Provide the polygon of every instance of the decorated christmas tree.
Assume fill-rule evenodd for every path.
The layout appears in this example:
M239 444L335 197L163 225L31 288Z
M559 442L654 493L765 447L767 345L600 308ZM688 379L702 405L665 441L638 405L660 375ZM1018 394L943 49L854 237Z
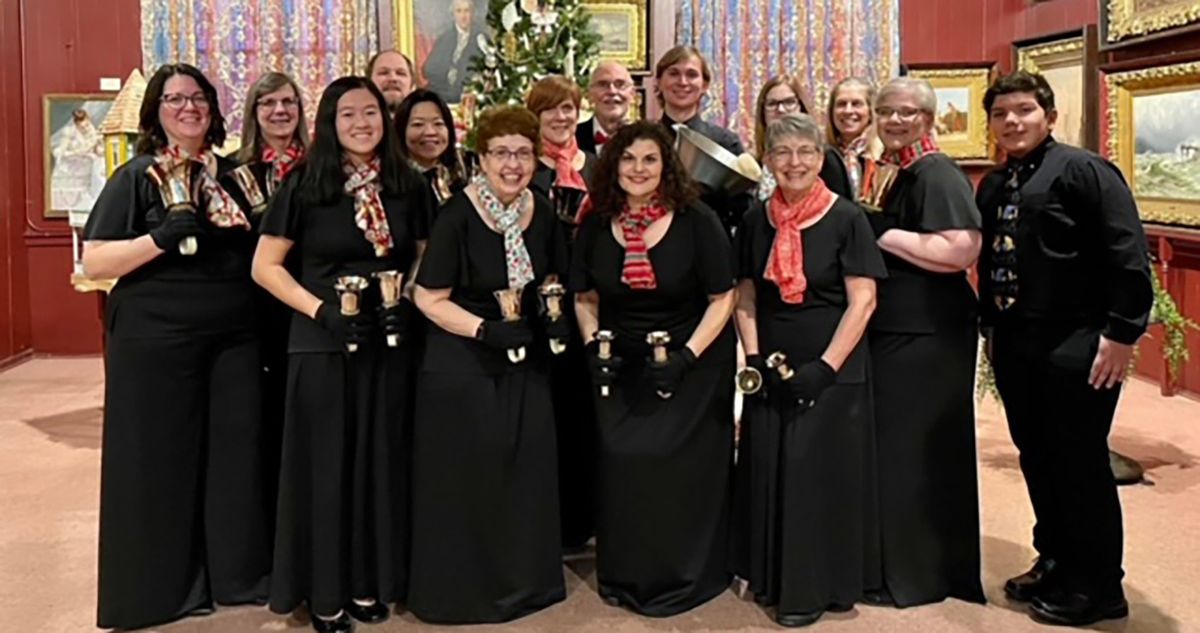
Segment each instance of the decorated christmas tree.
M472 59L472 77L464 91L464 99L474 98L475 106L481 109L493 105L521 103L532 84L549 75L560 74L576 80L583 88L598 59L600 37L590 26L590 14L584 10L581 0L490 0L487 21L491 37L481 36L481 54Z

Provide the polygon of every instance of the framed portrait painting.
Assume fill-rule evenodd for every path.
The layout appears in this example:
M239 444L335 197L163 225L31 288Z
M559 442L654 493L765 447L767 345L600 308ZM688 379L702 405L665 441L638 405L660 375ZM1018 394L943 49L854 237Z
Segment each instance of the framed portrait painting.
M1053 134L1058 141L1099 152L1099 126L1096 121L1099 84L1098 63L1099 55L1097 30L1093 25L1083 29L1013 43L1014 68L1042 74L1054 91L1057 120Z
M43 97L44 195L44 217L67 217L71 211L86 212L91 210L107 179L104 144L99 128L112 106L115 98L115 94L48 94Z
M1200 0L1100 0L1101 49L1117 48L1151 39L1163 38L1191 32L1200 32Z
M986 114L983 110L982 99L991 79L994 65L990 63L980 64L948 65L908 65L906 76L928 80L937 95L937 111L934 123L939 146L947 155L960 160L986 160L991 157Z
M582 6L591 14L591 24L600 36L600 59L617 61L633 73L650 71L649 46L650 29L649 24L648 0L583 0Z
M1200 131L1195 122L1195 113L1200 112L1200 60L1104 74L1104 103L1106 123L1106 153L1122 170L1138 202L1139 212L1144 221L1200 227Z
M417 70L417 85L424 85L452 104L461 102L464 86L469 78L469 69L473 58L480 54L480 43L486 32L487 0L393 0L393 22L395 34L395 48L409 56Z

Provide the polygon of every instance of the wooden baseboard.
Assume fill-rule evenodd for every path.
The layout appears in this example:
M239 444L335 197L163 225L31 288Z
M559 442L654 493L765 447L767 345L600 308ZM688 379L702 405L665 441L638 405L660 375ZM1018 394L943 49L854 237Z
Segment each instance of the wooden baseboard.
M4 359L0 359L0 372L4 371L30 360L34 357L34 353L33 349L26 349L10 357Z

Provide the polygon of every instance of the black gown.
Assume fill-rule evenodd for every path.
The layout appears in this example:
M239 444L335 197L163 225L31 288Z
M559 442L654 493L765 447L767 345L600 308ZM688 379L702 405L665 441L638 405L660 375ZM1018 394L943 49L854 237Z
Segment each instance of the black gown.
M875 432L870 390L869 349L864 336L838 372L837 382L822 394L815 407L803 412L772 391L745 398L735 479L734 568L763 604L776 606L780 614L820 611L835 605L848 606L860 600L866 588L879 585L879 531L874 473ZM739 277L755 282L759 351L764 357L782 349L793 368L822 357L848 305L844 277L885 278L886 270L869 224L858 206L840 197L821 220L802 231L804 246L804 273L808 284L802 304L788 304L781 299L778 286L763 276L776 233L763 204L753 205L737 235Z
M551 389L553 395L558 445L559 491L563 546L567 551L580 549L594 535L595 507L595 470L596 464L595 439L596 425L591 383L581 336L577 327L571 327L572 336L563 354L551 357ZM540 162L529 187L549 199L566 236L568 261L577 229L575 219L586 193L575 189L555 187L556 170ZM585 164L580 172L586 183L590 183L596 162L594 155L586 154ZM563 298L564 316L574 322L574 294L569 292Z
M878 284L877 308L869 329L878 442L878 468L884 587L898 606L911 606L939 601L949 597L980 603L985 601L980 581L980 530L973 388L977 355L976 297L964 272L946 274L927 271L885 251L889 277ZM901 229L925 233L956 229L980 230L981 222L968 178L950 158L938 152L921 158L899 174L885 202L883 213L897 217Z
M305 601L316 614L332 615L353 599L373 598L384 603L402 600L407 589L412 383L409 346L388 347L379 328L351 354L312 318L294 311L290 331L284 434L270 608L285 615ZM316 297L337 304L336 277L346 275L369 276L383 270L409 271L416 255L416 242L427 238L428 190L414 171L403 175L403 193L381 195L394 245L387 255L380 258L355 222L354 199L345 194L329 204L306 201L299 188L303 167L293 172L274 197L263 221L262 234L289 238L299 254L299 283ZM372 279L362 296L362 310L373 315L380 303L378 283Z
M500 622L518 618L565 599L566 594L562 570L558 503L555 426L547 367L548 346L543 335L526 347L527 359L518 365L509 362L506 352L446 331L431 323L419 379L414 443L412 568L407 607L423 621L442 623ZM458 193L441 209L416 281L423 289L451 289L451 301L469 312L488 320L502 317L492 291L508 287L503 236L489 228L465 193ZM561 275L566 266L564 239L547 200L535 195L535 210L523 237L536 275L523 291L522 314L533 323L539 321L537 287L549 273Z
M572 291L599 293L599 328L614 331L613 351L624 363L608 398L595 397L599 434L596 538L599 591L602 597L647 616L664 617L684 612L713 598L728 587L728 522L733 441L733 380L736 342L731 325L726 327L690 369L671 399L661 399L643 373L651 349L645 341L649 331L664 330L671 334L670 349L681 349L698 325L711 297L733 288L733 259L729 242L715 213L700 203L674 215L664 237L648 251L658 284L655 290L635 290L620 281L625 249L615 238L609 219L593 214L584 219L576 245L571 274Z
M101 482L98 627L130 629L166 622L215 603L232 604L264 601L271 567L267 504L262 488L259 362L253 283L248 274L256 236L245 228L220 229L211 225L202 210L197 217L205 232L197 237L198 253L185 257L173 249L120 278L106 305L106 377ZM122 240L140 237L163 222L166 213L157 188L144 172L155 158L141 154L117 170L97 200L84 231L84 240ZM220 159L220 173L233 166Z

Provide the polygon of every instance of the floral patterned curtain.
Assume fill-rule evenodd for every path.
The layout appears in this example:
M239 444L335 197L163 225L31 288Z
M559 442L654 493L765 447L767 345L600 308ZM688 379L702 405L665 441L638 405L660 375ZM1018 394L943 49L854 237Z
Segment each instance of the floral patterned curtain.
M714 77L704 109L705 118L736 131L749 148L753 139L755 108L758 91L771 76L788 72L801 76L819 120L822 116L829 89L846 76L862 76L878 83L896 75L899 68L899 0L679 0L676 42L696 46L711 64Z
M301 88L307 116L312 117L323 89L337 77L364 72L367 60L378 48L377 0L141 0L143 66L148 76L162 64L180 62L196 65L216 85L230 136L240 135L245 96L250 86L263 72L280 71L292 76Z

